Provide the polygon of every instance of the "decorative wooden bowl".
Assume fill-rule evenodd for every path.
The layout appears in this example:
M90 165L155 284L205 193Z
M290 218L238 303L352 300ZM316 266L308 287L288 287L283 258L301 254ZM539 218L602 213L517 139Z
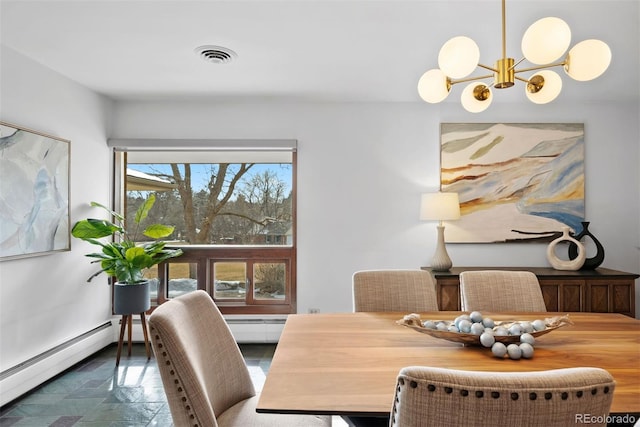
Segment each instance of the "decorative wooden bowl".
M423 322L418 314L413 313L396 322L397 323L433 337L467 345L481 345L479 335L467 333L444 331L423 327ZM544 319L546 327L544 330L531 332L534 337L539 337L561 327L574 324L567 313L566 315L549 318ZM501 342L505 344L516 343L520 343L520 335L510 335L502 336L494 335L496 342ZM520 322L516 320L504 321L495 322L495 326L503 326L508 329L512 324ZM434 320L434 323L443 322L448 326L454 323L454 321L448 321Z

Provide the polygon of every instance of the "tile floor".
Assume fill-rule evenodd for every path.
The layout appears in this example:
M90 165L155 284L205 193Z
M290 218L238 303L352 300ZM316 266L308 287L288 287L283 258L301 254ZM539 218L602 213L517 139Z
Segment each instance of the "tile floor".
M91 426L96 427L172 427L173 425L155 358L147 361L143 344L133 344L132 357L127 357L125 347L119 367L115 367L116 347L114 343L20 398L0 408L0 427L18 426L49 427ZM276 344L240 344L241 349L256 389L261 390L275 350ZM348 427L341 417L332 417L332 427Z
M18 426L49 427L91 426L96 427L172 427L173 425L155 358L147 361L143 344L134 344L131 358L126 356L126 347L119 366L115 368L116 344L109 346L57 376L24 396L0 408L0 427ZM275 344L241 344L240 347L257 391L262 389L275 349ZM386 426L386 420L358 420L357 424L361 426ZM350 426L342 418L335 416L331 419L333 427L346 427ZM618 424L627 427L632 424ZM640 427L640 420L636 426Z
M19 426L35 426L66 427L70 426L117 427L132 427L145 426L168 427L173 425L155 358L147 361L143 344L134 344L131 358L126 356L126 349L121 359L119 368L115 367L116 345L109 346L17 400L6 405L0 409L0 427ZM275 344L240 345L257 390L262 388L275 348Z

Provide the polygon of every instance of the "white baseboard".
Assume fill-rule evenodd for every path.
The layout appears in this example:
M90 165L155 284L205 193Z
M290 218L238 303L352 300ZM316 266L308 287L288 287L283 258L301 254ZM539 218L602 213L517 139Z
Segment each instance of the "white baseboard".
M112 343L114 326L109 322L53 348L14 367L0 373L0 407L19 397L53 377Z

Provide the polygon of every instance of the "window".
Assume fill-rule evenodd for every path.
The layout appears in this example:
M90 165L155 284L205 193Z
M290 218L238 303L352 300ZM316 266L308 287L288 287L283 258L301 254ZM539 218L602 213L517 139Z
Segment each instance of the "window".
M121 213L128 219L152 191L156 197L156 202L147 219L147 224L162 223L177 227L169 241L170 246L183 248L184 255L170 260L148 271L148 277L156 285L153 296L156 304L196 289L204 289L212 296L223 313L295 313L295 197L296 141L165 141L109 140L115 149L116 191Z

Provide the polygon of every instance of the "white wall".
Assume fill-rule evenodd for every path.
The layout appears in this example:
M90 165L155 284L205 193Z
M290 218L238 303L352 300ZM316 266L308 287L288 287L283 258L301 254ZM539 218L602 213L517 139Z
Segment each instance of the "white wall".
M489 111L476 117L465 113L457 104L319 104L276 102L217 103L213 101L183 102L111 102L2 45L0 53L0 120L71 140L71 223L90 214L86 202L93 200L108 203L110 191L110 153L106 146L106 137L215 138L295 138L299 140L298 271L298 312L318 307L322 312L351 311L351 276L354 271L367 268L416 268L427 264L435 248L435 224L418 222L419 194L424 191L438 188L440 122L584 122L586 135L586 217L606 250L605 267L640 273L640 138L638 98L625 104L571 105L559 99L546 106L494 102ZM104 276L88 285L84 280L93 270L84 254L95 249L73 239L71 252L0 262L0 373L111 319L109 293ZM448 245L455 265L547 266L544 244L492 244L488 245ZM640 303L638 285L636 301Z
M71 243L72 251L42 256L0 262L0 371L6 370L59 344L77 336L111 319L110 312L109 289L104 278L88 284L85 280L93 270L84 254L90 251L89 245L74 239ZM35 130L71 141L71 172L70 207L72 224L89 213L87 202L94 200L108 203L110 191L110 157L106 142L111 103L99 96L6 47L1 46L0 76L1 120L19 126Z
M471 116L454 103L437 106L418 103L394 104L322 104L255 102L218 104L212 101L184 102L120 102L116 104L112 136L118 138L298 138L298 311L305 313L311 308L319 308L322 312L351 311L351 276L355 270L371 268L416 268L427 265L435 249L435 223L424 223L417 220L420 192L437 189L439 184L439 123L444 122L580 122L585 124L586 161L586 219L591 222L590 229L604 245L606 254L604 267L640 273L638 250L640 236L639 167L638 163L640 134L637 123L639 108L637 101L626 104L571 105L558 100L547 106L532 105L525 100L518 104L501 104L497 99L486 113ZM467 244L447 246L455 266L547 266L545 244Z

